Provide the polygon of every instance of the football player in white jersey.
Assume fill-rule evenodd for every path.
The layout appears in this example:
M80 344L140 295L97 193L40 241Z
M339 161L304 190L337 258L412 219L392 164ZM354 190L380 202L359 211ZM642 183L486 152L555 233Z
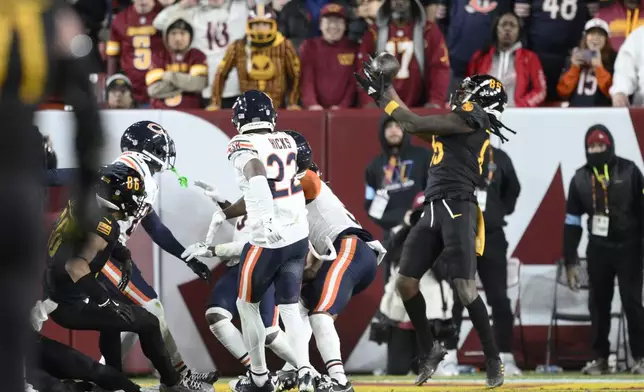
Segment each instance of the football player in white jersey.
M146 199L147 208L141 215L119 223L121 227L120 243L125 246L129 238L140 223L153 241L162 249L180 259L185 249L176 239L169 229L163 224L153 208L158 192L158 186L152 175L173 168L176 155L174 142L162 126L152 121L139 121L127 128L121 139L122 154L114 162L128 166L139 172L144 179L147 194ZM120 247L119 255L113 254L121 263L107 262L98 277L110 294L126 303L136 304L143 307L158 318L165 343L175 368L186 377L194 381L191 386L198 387L202 383L212 384L217 380L216 372L202 373L189 370L183 360L165 320L163 307L154 288L146 282L136 264L132 261L130 252L124 247ZM211 270L197 259L184 262L199 276L208 282ZM122 333L122 357L126 355L136 342L137 338L136 333ZM119 264L126 265L123 269L119 268ZM104 357L100 360L104 364Z
M262 297L271 284L275 284L275 297L286 332L298 362L300 391L314 392L314 384L309 365L301 360L302 354L309 347L303 347L297 333L305 326L299 311L299 300L304 262L308 247L308 227L304 195L298 179L298 154L296 142L287 132L274 132L277 115L271 99L265 94L255 89L242 93L233 106L232 122L240 133L231 140L227 149L228 157L235 169L243 198L223 211L214 214L211 224L211 234L225 220L247 214L251 240L242 249L237 305L241 320L243 336L251 358L251 377L232 381L231 389L241 392L262 391L274 391L274 382L269 375L265 359L264 344L266 336L259 309ZM200 256L201 252L197 248L193 254ZM203 253L208 252L207 245L203 245Z
M354 217L326 184L320 180L318 167L314 163L301 180L306 200L308 214L310 251L307 257L307 266L304 274L305 284L302 289L302 303L308 310L310 324L318 349L328 372L328 377L324 376L317 386L317 392L349 392L354 390L351 383L346 376L340 350L340 340L334 325L337 315L345 308L352 296L361 292L369 286L376 276L377 266L383 259L386 251L379 241L374 241L370 233L363 229Z
M244 38L246 33L246 22L248 18L248 7L246 1L240 0L182 0L177 3L163 9L154 20L153 25L160 31L165 31L169 23L180 17L188 21L193 28L193 36L192 47L199 49L206 55L209 66L208 86L203 90L203 97L209 99L211 95L211 88L218 65L224 57L225 52L229 45L236 40ZM225 85L223 94L224 108L231 108L235 98L240 95L240 89L237 71L233 69L230 73Z
M206 309L205 315L212 333L233 356L240 361L245 368L249 369L250 359L241 333L232 323L232 319L238 315L236 300L238 291L239 259L243 249L250 239L250 232L247 224L247 214L238 218L234 224L234 234L231 242L209 246L210 252L202 256L207 257L217 257L225 261L227 269L224 275L219 278L213 287ZM279 311L275 304L275 290L272 284L261 299L260 306L260 311L266 331L266 340L265 345L293 368L298 365L287 337L279 325ZM231 204L212 186L196 180L195 185L204 189L204 193L215 203L215 208L217 212ZM286 390L296 387L297 379L297 371L277 372L279 389ZM188 260L192 257L192 245L181 255Z

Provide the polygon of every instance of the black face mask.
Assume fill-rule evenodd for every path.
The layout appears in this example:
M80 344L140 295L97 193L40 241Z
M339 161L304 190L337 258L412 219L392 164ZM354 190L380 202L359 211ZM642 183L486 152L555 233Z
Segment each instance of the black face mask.
M613 152L611 148L607 148L605 151L597 153L586 153L587 160L588 164L592 167L600 168L604 165L610 163L613 157Z

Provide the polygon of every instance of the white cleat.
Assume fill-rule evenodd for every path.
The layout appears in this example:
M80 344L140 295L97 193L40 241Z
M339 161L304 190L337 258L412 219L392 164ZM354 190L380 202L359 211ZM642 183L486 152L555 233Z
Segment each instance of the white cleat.
M439 364L434 374L436 376L447 377L451 377L459 375L457 352L456 350L448 350L448 351L442 362Z
M522 376L522 372L516 364L514 357L512 353L500 353L500 357L504 365L505 376L511 377Z

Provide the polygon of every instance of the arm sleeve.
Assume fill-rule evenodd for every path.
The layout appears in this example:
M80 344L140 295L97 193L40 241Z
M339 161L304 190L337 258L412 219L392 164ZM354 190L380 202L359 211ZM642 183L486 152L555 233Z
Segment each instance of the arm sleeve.
M577 260L577 249L582 236L581 217L583 213L583 208L579 199L579 195L575 183L575 179L574 176L570 183L568 197L566 204L566 213L563 236L563 255L566 265L576 264Z
M526 66L529 68L531 89L529 91L526 95L517 99L515 103L517 107L537 107L545 100L547 89L545 75L539 59L535 53L529 51L529 60Z
M365 33L359 47L358 56L357 71L360 75L364 67L362 62L368 61L370 55L372 55L375 50L375 43L377 35L376 28L372 25ZM358 93L359 107L363 107L372 101L370 97L366 93L359 89Z
M212 87L212 94L211 103L217 106L221 106L223 92L225 83L230 72L235 63L236 55L237 41L234 41L226 50L224 57L219 64L215 76Z
M613 83L609 91L611 96L620 93L622 93L628 96L632 95L638 88L639 54L641 42L640 37L644 31L641 29L637 29L627 37L621 47L617 55L614 66L613 79Z
M161 221L155 211L152 211L142 219L141 223L143 227L153 241L166 252L182 260L181 255L185 250L185 249L178 241L171 232Z
M503 184L501 192L501 199L505 208L506 215L510 215L514 212L521 189L520 183L511 160L507 154L503 153L505 155L504 160L504 165L503 169L504 173Z
M300 62L297 51L295 49L292 42L287 39L284 44L286 45L285 51L286 61L286 73L291 82L289 87L288 98L288 105L299 105L300 93L300 83L301 69Z
M241 254L244 247L246 243L245 241L241 242L232 242L221 244L215 245L215 255L218 257L226 258L239 257Z
M604 66L600 66L595 69L595 73L597 80L599 89L605 96L610 97L609 90L612 84L613 79L611 74Z
M450 71L448 50L443 35L437 25L432 23L428 23L425 28L425 37L427 44L425 52L426 64L425 76L426 90L428 94L427 102L444 107L447 100L447 96L450 80Z
M581 73L581 68L576 65L571 65L570 68L563 73L560 78L557 85L557 91L560 97L566 99L571 96L573 92L577 86Z

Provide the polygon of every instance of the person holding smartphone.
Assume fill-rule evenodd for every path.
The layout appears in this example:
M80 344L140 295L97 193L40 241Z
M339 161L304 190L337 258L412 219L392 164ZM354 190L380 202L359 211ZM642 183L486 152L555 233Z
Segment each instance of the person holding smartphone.
M570 65L560 78L557 87L557 92L562 99L568 100L571 107L611 106L611 101L609 90L612 84L612 77L614 65L617 54L609 42L610 31L608 23L595 17L586 23L583 36L579 46L573 49L570 61Z

